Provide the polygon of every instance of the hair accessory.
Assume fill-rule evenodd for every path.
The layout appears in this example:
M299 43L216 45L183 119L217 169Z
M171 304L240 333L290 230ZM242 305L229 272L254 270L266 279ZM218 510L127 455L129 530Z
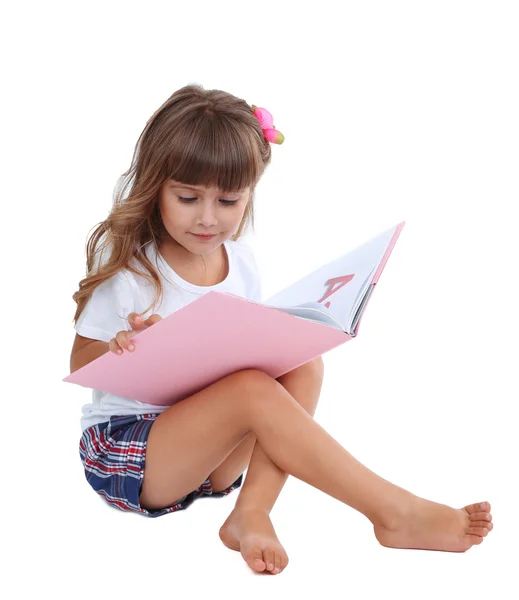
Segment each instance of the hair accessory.
M270 112L264 108L259 108L252 104L253 113L257 117L259 121L265 137L269 142L277 144L282 144L285 139L283 135L280 131L276 130L273 124L273 118Z

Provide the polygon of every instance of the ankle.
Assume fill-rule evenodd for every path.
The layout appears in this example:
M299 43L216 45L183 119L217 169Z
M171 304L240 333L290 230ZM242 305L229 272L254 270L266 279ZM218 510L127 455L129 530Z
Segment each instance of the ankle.
M399 493L389 498L368 515L366 514L367 518L376 526L382 527L389 530L398 530L409 520L416 509L416 503L421 499L402 489L403 493Z
M271 508L260 504L256 502L239 501L238 499L233 510L234 513L244 514L245 513L260 513L264 514L268 516L271 512Z

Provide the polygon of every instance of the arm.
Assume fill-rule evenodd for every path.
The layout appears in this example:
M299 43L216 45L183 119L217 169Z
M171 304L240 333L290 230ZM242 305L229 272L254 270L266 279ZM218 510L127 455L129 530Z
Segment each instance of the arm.
M117 352L128 348L130 344L130 338L145 329L163 319L159 314L154 314L143 321L140 315L133 311L128 317L129 322L132 328L130 331L124 330L119 331L113 339L109 343L84 337L76 333L70 359L70 372L72 373L110 350L110 344L112 344L112 351ZM137 322L136 318L140 319Z
M76 333L76 337L74 343L71 353L70 360L70 374L109 351L109 343L84 337Z

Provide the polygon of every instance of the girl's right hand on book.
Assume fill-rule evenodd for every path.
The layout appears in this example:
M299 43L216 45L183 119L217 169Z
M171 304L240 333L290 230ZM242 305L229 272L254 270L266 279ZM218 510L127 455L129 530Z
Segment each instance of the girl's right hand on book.
M115 338L112 338L109 343L109 350L117 354L121 355L124 349L131 351L135 351L135 345L130 341L133 336L151 326L161 320L163 318L158 314L154 314L144 321L137 312L131 312L128 317L128 322L132 328L131 331L122 330L117 333Z

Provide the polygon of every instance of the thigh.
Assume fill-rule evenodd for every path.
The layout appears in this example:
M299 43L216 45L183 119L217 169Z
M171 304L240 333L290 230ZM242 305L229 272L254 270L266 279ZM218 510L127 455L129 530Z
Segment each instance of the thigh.
M144 508L157 509L191 492L203 483L207 478L231 453L249 433L247 402L280 384L266 374L254 369L247 369L225 377L192 396L181 401L163 411L152 425L148 437L143 482L139 501Z

